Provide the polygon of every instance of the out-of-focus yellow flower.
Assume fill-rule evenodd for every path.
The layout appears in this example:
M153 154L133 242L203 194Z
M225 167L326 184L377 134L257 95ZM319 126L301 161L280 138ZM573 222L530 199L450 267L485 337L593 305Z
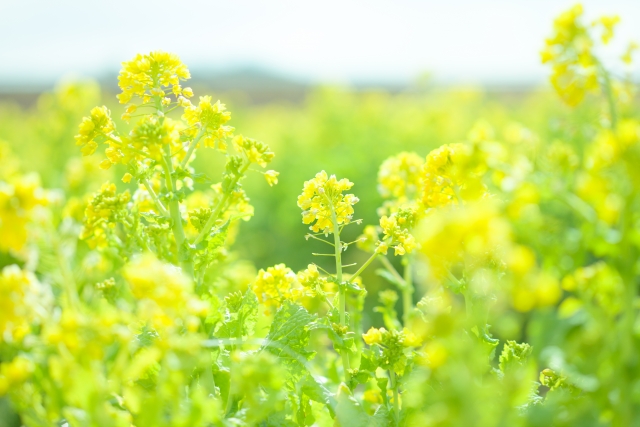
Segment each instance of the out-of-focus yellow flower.
M5 342L13 342L22 340L29 332L32 324L38 320L46 318L49 299L44 289L33 274L22 270L17 265L11 265L3 268L0 277L0 334Z
M387 331L383 328L378 329L371 327L366 333L362 335L363 339L367 345L381 344L383 333Z
M124 268L123 275L130 286L133 296L140 301L141 315L156 327L167 327L174 326L178 320L189 315L201 316L207 313L207 305L193 294L193 284L182 272L179 268L161 261L151 254L147 253L135 259Z
M38 206L46 206L49 202L49 198L47 192L40 187L40 178L35 174L29 174L27 175L16 175L12 177L6 182L0 180L0 237L0 251L6 252L10 250L18 251L22 250L28 239L27 226Z
M584 98L587 93L597 91L599 87L598 76L598 60L593 54L593 40L587 28L581 19L583 12L582 6L578 4L561 14L554 22L554 35L546 40L545 48L541 52L542 63L552 63L552 72L550 81L564 102L571 106L579 104ZM602 17L599 22L604 26L603 43L607 43L613 35L613 27L617 21L613 18Z
M277 185L278 181L279 172L278 172L274 170L269 170L264 173L265 178L267 182L270 186Z
M396 255L404 255L413 251L417 246L416 240L410 231L413 227L415 223L415 216L416 212L412 209L401 209L388 216L383 216L380 220L380 226L384 234L383 241L394 248ZM380 248L378 243L379 250L384 250Z
M620 17L617 15L612 15L610 16L602 16L595 21L594 21L593 25L601 25L603 28L603 32L601 37L603 44L607 45L613 37L614 33L614 28L620 21Z
M118 78L120 87L123 92L117 96L121 104L127 104L135 95L145 100L146 97L156 96L159 97L164 97L164 92L161 88L170 86L174 87L179 86L180 80L186 80L190 78L190 74L185 64L181 62L177 55L160 51L156 51L145 55L139 54L131 61L123 62L121 70Z
M476 200L485 195L486 191L481 179L481 174L484 170L483 165L474 155L473 147L466 144L457 143L444 145L428 154L422 173L423 181L423 193L422 201L425 207L432 208L468 201Z
M12 389L18 386L29 378L35 369L34 362L23 356L16 356L14 359L7 363L0 364L0 396L2 396Z
M424 161L418 154L411 152L402 152L387 159L381 164L378 174L378 189L383 198L390 199L394 199L393 204L400 206L406 203L413 202L420 198L421 182L422 178L421 173Z
M417 240L421 245L421 250L427 257L433 274L437 277L445 277L448 269L451 264L463 261L468 268L477 268L490 261L496 256L496 252L507 249L511 242L511 229L508 222L500 214L498 207L489 200L468 204L461 208L450 208L437 211L421 222L416 231Z
M335 214L336 225L350 223L354 212L353 205L360 200L353 194L341 194L345 191L350 189L354 184L345 178L337 180L335 175L328 176L325 171L321 171L312 179L304 183L303 192L298 198L298 205L303 211L302 215L304 224L310 224L317 221L309 228L315 232L321 232L328 234L333 232L334 223L333 217Z
M278 264L272 267L268 267L266 271L262 269L258 272L258 275L253 285L253 289L260 301L270 308L278 308L282 305L284 301L295 301L302 296L300 285L297 280L296 274L284 264Z
M81 239L86 240L88 245L93 248L102 248L108 246L107 238L111 229L115 228L119 218L120 214L127 211L127 206L131 199L130 193L127 191L121 194L117 194L115 185L111 183L105 183L97 194L90 201L85 210L85 216L84 227L80 237Z

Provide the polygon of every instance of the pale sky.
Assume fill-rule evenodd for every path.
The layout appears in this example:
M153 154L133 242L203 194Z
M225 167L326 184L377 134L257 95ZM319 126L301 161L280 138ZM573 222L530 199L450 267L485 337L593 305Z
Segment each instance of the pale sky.
M548 72L540 65L538 53L545 37L550 35L553 17L576 2L568 0L332 0L312 1L298 0L156 1L138 0L0 0L0 81L5 85L34 82L49 83L69 75L96 76L120 69L119 64L140 52L163 50L176 52L190 68L205 66L218 70L255 67L310 82L358 83L363 82L404 83L428 71L441 80L453 82L504 83L540 81ZM611 46L618 55L630 38L640 42L640 0L593 0L582 2L589 19L604 13L622 16L617 38L620 42Z

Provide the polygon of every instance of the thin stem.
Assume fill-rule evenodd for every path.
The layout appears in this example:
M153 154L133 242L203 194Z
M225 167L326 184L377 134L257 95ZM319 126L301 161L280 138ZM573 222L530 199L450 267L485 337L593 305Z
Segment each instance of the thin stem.
M193 243L195 245L199 244L204 238L211 229L215 223L218 217L225 207L231 196L231 192L226 192L223 197L214 210L205 224L202 230L198 235ZM235 177L231 187L235 187L240 178L244 175L250 164L250 162L248 162L239 170L239 174Z
M159 199L157 195L151 186L147 178L142 178L141 180L143 184L154 201L156 205L156 206L161 214L166 217L170 217L170 214L164 206Z
M375 251L364 264L359 268L357 272L352 275L349 280L351 282L357 278L373 261L379 254Z
M336 273L336 278L339 290L339 307L340 325L349 327L346 323L346 289L342 282L342 263L341 259L342 251L342 243L340 239L340 227L337 220L337 216L331 200L327 197L331 207L332 218L335 247ZM349 375L350 365L349 356L347 351L344 349L340 351L342 360L344 372L345 384L348 384L350 379L350 373Z
M400 284L401 282L404 287L404 279L398 272L388 259L386 256L383 256L380 258L385 267L397 280Z
M396 375L393 370L389 370L390 378L393 391L393 403L394 411L395 425L398 426L399 424L399 414L400 408L399 401L398 384Z
M599 65L600 69L604 83L603 87L603 91L607 99L609 109L611 130L615 130L617 126L617 114L612 86L610 76L608 71L600 63Z
M185 168L193 152L197 146L205 131L205 127L203 126L200 130L196 137L192 140L190 144L187 152L184 159L182 161L180 165L183 169Z
M403 325L407 327L410 319L410 315L413 308L413 296L414 290L412 280L411 256L407 256L405 259L406 263L404 271L404 286L402 290L403 310Z
M179 202L174 193L175 189L175 183L173 175L173 167L171 158L169 145L165 145L165 155L163 158L163 166L165 170L165 179L167 187L172 194L169 205L170 216L172 220L172 229L176 242L181 263L185 272L191 277L193 277L193 264L189 256L185 252L186 235L185 234L182 222L182 216L180 212L180 207Z
M312 234L308 234L304 237L307 238L312 238L314 239L322 242L335 247L336 246L332 243L323 239L319 238Z

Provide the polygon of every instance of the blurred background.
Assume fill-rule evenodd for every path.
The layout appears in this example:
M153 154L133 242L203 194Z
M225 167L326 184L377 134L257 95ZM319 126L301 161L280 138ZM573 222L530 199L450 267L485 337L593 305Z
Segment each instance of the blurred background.
M479 120L490 124L498 138L511 139L515 129L536 129L540 138L555 138L551 117L562 117L567 111L548 89L545 70L538 53L552 29L553 18L575 2L558 0L357 1L300 2L291 0L261 1L101 1L60 0L54 2L2 0L0 6L0 137L15 149L25 169L39 172L47 188L69 187L72 174L77 173L79 152L72 138L82 117L95 105L107 104L116 118L122 113L115 99L120 63L143 51L160 50L175 52L190 67L195 95L210 94L227 104L238 132L267 142L277 154L272 167L281 172L279 185L270 189L258 173L244 183L256 209L254 218L243 226L235 246L238 256L251 260L258 269L282 262L297 270L316 260L309 255L320 248L303 238L306 230L295 202L304 182L322 169L355 182L353 191L360 199L355 215L369 223L377 222L376 210L382 202L377 192L376 174L382 160L405 149L423 155L442 144L462 141ZM612 58L623 53L627 40L640 40L640 2L635 0L583 1L587 18L618 13L623 19L610 50ZM220 159L213 153L199 155L195 165L216 179L221 173ZM84 182L97 181L85 190L96 191L100 180L115 179L122 171L97 172ZM347 256L357 259L367 256L353 249ZM353 239L362 230L352 226ZM372 272L365 280L377 282Z

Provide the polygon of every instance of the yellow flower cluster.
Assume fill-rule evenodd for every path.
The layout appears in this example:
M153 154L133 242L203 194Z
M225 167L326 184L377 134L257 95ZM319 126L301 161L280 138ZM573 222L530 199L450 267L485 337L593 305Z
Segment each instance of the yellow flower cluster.
M233 140L234 147L238 152L243 153L247 160L251 163L257 164L263 168L267 166L267 164L271 162L275 155L270 149L268 145L260 141L240 135L238 135ZM269 171L273 176L273 172L276 173L275 177L277 177L277 172L274 171Z
M160 162L164 153L164 149L165 145L169 145L170 153L176 153L176 157L179 161L185 155L180 138L180 133L184 127L183 123L166 117L161 120L154 116L144 116L135 126L125 140L128 145L121 150L114 151L112 155L107 148L107 155L111 163L128 163L132 157L142 161L146 156ZM143 154L138 155L136 151Z
M135 259L124 268L123 275L129 285L133 295L139 302L140 315L156 328L165 328L177 326L184 316L187 322L186 328L198 330L198 320L193 316L204 316L207 311L207 305L193 293L193 284L182 272L179 268L161 261L151 254L147 253Z
M111 150L116 150L121 144L114 134L115 126L111 118L110 112L106 106L92 108L89 117L84 117L79 127L79 132L75 137L76 145L81 146L81 152L85 157L94 153L98 147L99 142L106 142Z
M592 265L580 268L564 278L561 283L563 289L574 294L579 296L579 299L571 296L561 303L560 312L566 315L572 314L586 302L592 302L611 316L617 315L622 310L622 301L624 301L625 284L619 273L611 266L601 261Z
M252 287L259 300L269 308L278 308L282 305L284 301L294 301L298 299L302 296L302 290L297 280L296 274L284 264L278 264L272 267L268 267L267 270L261 269L258 273Z
M466 201L476 200L485 195L485 187L481 180L483 170L482 163L476 157L472 146L460 143L444 145L430 152L427 158L422 172L423 182L422 202L426 208L433 208Z
M480 201L465 206L460 209L446 209L438 210L418 227L416 234L421 245L421 251L427 256L433 275L439 278L445 277L451 264L458 262L464 262L468 269L493 258L497 250L504 249L511 243L511 229L507 221L501 215L496 205L488 201Z
M23 356L18 356L9 362L0 364L0 397L4 395L11 390L16 388L31 376L35 369L33 361Z
M303 211L302 215L304 224L310 224L317 221L309 228L315 232L322 232L326 234L332 233L334 225L345 224L350 223L354 212L353 205L360 200L354 195L350 194L342 195L343 191L349 190L354 184L345 178L337 180L335 175L328 176L325 171L321 171L312 179L304 183L303 192L298 198L297 204Z
M553 70L550 79L552 84L562 99L570 106L574 106L580 103L587 93L598 90L599 86L598 77L598 60L593 54L593 41L586 26L581 20L583 13L582 5L578 4L561 14L554 22L554 35L546 40L545 48L541 51L541 59L543 63L551 63ZM606 42L612 37L614 21L609 19L605 19L605 33L602 40Z
M217 148L222 151L226 151L227 147L226 142L226 138L231 137L235 129L231 126L225 125L231 118L231 113L227 111L225 105L218 101L213 104L211 96L201 96L197 107L188 102L184 102L184 112L183 117L191 128L186 132L194 137L197 132L199 127L203 133L203 143L205 147Z
M130 193L127 191L121 194L117 194L115 185L111 183L105 183L100 190L90 201L85 210L85 215L84 226L80 238L87 241L87 244L92 248L104 248L108 246L108 237L110 230L116 227L119 217L122 212L127 212L127 206L131 199Z
M181 62L177 55L160 51L156 51L145 55L139 54L132 60L123 63L118 79L122 93L117 96L121 104L126 104L135 96L142 98L143 103L148 103L152 97L164 97L166 92L161 88L171 86L172 93L179 95L186 91L188 96L190 90L180 88L180 81L190 79L190 74L185 64Z
M399 375L403 375L411 357L410 349L421 345L421 340L412 332L406 329L400 331L394 330L387 330L384 328L377 329L372 327L362 336L366 344L370 346L375 345L379 346L382 350L380 368L392 370Z
M380 220L380 226L384 234L383 240L378 243L377 251L385 255L390 244L395 250L395 255L404 255L412 252L417 246L416 240L410 231L413 227L415 223L415 211L412 209L402 209L388 216L383 216Z
M47 314L45 307L48 299L42 287L33 274L22 270L17 265L11 265L3 268L0 274L0 333L3 342L19 342L29 333L31 324L40 318L45 318Z
M378 173L378 189L383 198L390 199L394 199L394 204L401 206L406 203L414 202L418 199L421 188L422 175L421 174L424 161L422 157L415 153L411 152L402 152L397 155L389 158L384 161L381 166Z
M46 206L49 202L49 197L46 191L41 188L39 177L33 173L26 175L15 175L4 181L0 180L0 251L5 252L22 250L27 242L27 226L38 206Z

